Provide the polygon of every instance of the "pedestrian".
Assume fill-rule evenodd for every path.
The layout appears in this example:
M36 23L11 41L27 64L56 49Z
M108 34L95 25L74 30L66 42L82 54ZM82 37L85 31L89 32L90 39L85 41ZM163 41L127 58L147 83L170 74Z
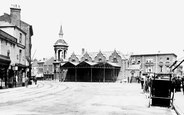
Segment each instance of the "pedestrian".
M16 86L16 77L13 77L13 84L15 88Z
M37 77L35 75L34 80L36 86L37 84Z
M26 75L25 81L26 89L28 86L29 80L27 76Z
M141 82L141 89L143 89L144 84L144 80L143 75L140 79L142 80L140 80Z
M176 82L177 86L176 91L179 92L181 91L181 81L179 76L178 75Z
M183 75L181 82L182 82L182 86L183 96L184 94L184 76Z

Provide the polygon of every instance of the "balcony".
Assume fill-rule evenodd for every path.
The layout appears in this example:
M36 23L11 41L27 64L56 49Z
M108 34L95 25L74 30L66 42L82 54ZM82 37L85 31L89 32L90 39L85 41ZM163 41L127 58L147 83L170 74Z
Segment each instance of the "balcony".
M158 63L159 66L163 66L164 64L162 61Z
M146 62L145 65L147 66L150 65L148 66L153 66L155 64L152 62Z
M165 61L165 66L170 66L171 64L171 63L167 61L166 63Z

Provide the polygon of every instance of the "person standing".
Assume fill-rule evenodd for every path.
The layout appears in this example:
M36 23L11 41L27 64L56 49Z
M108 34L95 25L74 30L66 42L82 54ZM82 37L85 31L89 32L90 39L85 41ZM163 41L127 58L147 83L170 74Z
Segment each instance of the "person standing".
M142 77L140 78L141 84L141 89L143 89L144 83L144 78Z
M28 86L29 80L27 76L25 78L25 83L27 89Z
M182 82L182 86L183 96L184 94L184 76L183 75L181 82Z

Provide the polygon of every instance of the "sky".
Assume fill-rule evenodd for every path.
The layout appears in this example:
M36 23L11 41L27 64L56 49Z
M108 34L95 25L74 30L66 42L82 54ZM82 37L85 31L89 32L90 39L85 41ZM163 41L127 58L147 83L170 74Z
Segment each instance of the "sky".
M62 26L64 35L63 38L69 45L67 56L69 57L73 52L76 54L81 54L83 48L88 52L111 51L117 50L125 54L133 52L134 54L157 53L160 51L162 53L175 53L181 59L184 55L184 6L184 1L180 0L174 1L176 0L4 0L0 5L0 15L6 13L10 14L10 8L11 4L15 4L20 5L21 11L21 20L28 23L33 26L33 30L34 34L32 37L32 58L42 59L42 58L54 56L54 50L53 46L55 42L59 39L59 31L61 24Z

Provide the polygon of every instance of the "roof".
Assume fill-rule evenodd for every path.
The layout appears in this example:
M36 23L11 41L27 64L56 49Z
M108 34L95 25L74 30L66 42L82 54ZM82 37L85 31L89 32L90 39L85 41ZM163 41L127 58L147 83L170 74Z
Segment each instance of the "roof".
M154 53L152 54L132 54L131 57L134 56L155 56L158 55L156 56L163 55L175 55L173 56L177 57L177 55L173 53Z
M86 61L84 61L80 63L76 66L81 67L82 67L85 66L83 67L90 66L88 67L96 65L98 63Z
M0 38L5 39L10 42L16 44L17 43L17 39L9 34L0 29Z
M54 57L52 57L48 59L47 57L47 59L44 63L44 65L52 65L54 61Z
M98 52L87 52L92 59L93 60L94 60L98 53L100 52L104 55L102 56L105 56L106 60L108 60L110 56L115 52L113 51L100 51ZM129 59L126 57L128 56L123 54L119 51L116 51L119 56L121 56L122 59ZM83 54L80 56L79 55L80 59L85 55L85 53Z
M65 64L61 65L63 67L67 67L68 68L77 66L79 63L73 62L68 62L70 61L66 62Z
M65 62L67 63L60 65L65 68L65 67L68 68L80 67L83 68L83 67L86 68L94 67L97 68L95 67L100 68L105 67L106 68L110 68L114 67L112 68L116 67L120 68L121 66L115 63L105 62L106 63L102 62L98 62L100 63L93 62L85 61L79 63L73 62L71 62L67 61L69 62Z
M112 66L116 67L120 67L122 66L116 63L108 62L106 62Z
M21 27L21 31L22 29L26 34L27 32L27 26L29 26L30 34L31 37L33 34L33 30L32 25L29 24L21 20L20 21L21 25L20 23ZM6 22L11 23L11 16L9 14L5 13L3 14L5 15L0 16L0 21L2 21ZM25 28L25 29L24 30L24 28Z
M68 45L64 39L58 39L55 43L54 45L58 45L67 46L68 48Z
M16 28L17 29L26 35L27 33L19 27L8 22L0 21L0 28Z

